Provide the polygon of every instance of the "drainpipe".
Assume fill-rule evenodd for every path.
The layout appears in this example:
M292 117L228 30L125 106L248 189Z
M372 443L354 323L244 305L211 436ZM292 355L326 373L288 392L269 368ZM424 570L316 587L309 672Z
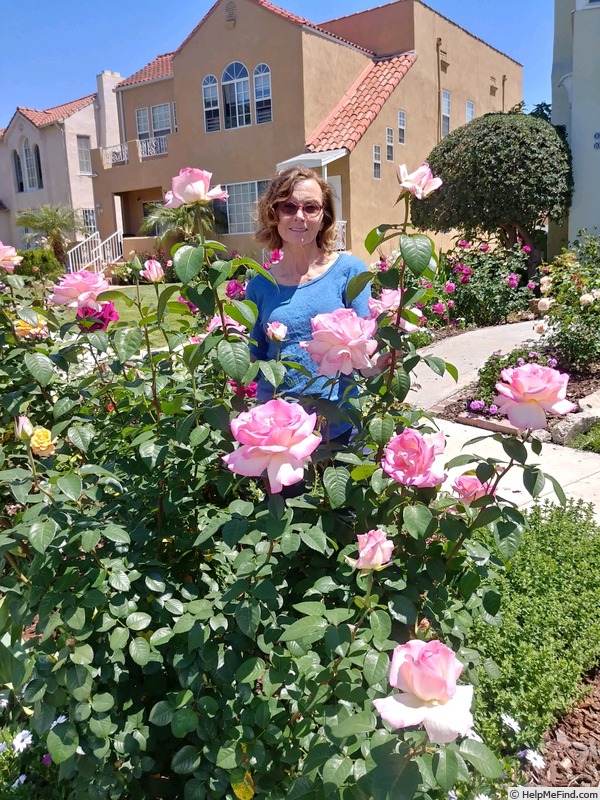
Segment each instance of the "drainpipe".
M505 86L507 79L507 78L506 74L502 74L502 112L505 112Z
M437 133L436 140L438 144L441 140L441 115L442 111L441 82L441 57L440 53L442 46L442 40L440 36L436 40L436 61L437 83Z
M124 109L123 104L123 95L122 91L118 91L119 109L119 122L121 142L122 143L126 142L125 131Z

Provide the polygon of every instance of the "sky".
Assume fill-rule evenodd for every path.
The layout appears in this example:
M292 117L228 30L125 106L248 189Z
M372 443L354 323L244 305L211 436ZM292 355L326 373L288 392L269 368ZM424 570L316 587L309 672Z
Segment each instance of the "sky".
M82 97L96 90L96 75L106 69L128 77L160 54L174 51L213 5L212 0L176 0L166 3L162 0L101 0L93 3L89 0L2 0L2 29L4 57L0 73L0 129L7 125L18 106L45 109ZM551 102L550 76L552 59L553 20L553 0L425 0L427 5L523 65L523 88L526 111L541 101ZM317 23L383 4L386 0L274 0L280 7Z

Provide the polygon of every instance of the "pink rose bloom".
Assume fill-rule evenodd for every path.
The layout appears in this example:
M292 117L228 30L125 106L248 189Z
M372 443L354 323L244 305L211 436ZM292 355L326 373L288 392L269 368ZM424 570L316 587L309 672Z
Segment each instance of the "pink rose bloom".
M195 314L199 312L199 308L194 305L191 301L187 300L182 296L180 295L178 298L178 302L180 302L184 304L188 307L192 314Z
M348 561L356 570L381 570L390 562L395 543L387 539L387 535L384 531L377 529L366 533L357 535L359 556L357 560L348 559Z
M267 323L266 332L267 337L271 340L278 341L283 341L287 334L287 326L282 323L275 321Z
M433 304L431 308L434 313L440 315L444 314L446 310L446 306L442 302L438 302L434 304Z
M472 246L471 243L465 240L459 240L457 244L459 247L464 248L469 248Z
M165 205L170 208L176 208L182 205L201 204L207 204L215 199L226 200L229 194L218 185L210 189L210 181L212 173L198 169L190 168L181 169L178 176L172 179L172 191L165 194Z
M482 244L480 247L480 251L483 252L487 252L488 248L489 250L489 245L487 244Z
M449 308L453 308L455 305L455 301L451 299L447 301L447 307Z
M460 283L463 284L468 284L470 281L469 275L463 274L460 279Z
M24 441L29 440L34 431L34 427L29 418L24 415L20 415L15 422L15 435L17 439Z
M220 314L217 313L212 317L203 333L190 338L190 341L194 343L201 343L208 335L210 333L218 329L222 329L222 320ZM224 316L226 328L229 335L239 336L243 336L247 331L246 327L229 316L226 313Z
M427 163L423 163L415 172L409 174L405 164L399 165L398 170L400 185L403 190L402 194L407 192L419 199L424 199L443 184L443 180L437 177L434 177Z
M348 375L355 369L370 369L375 365L370 357L374 354L377 348L377 342L372 338L377 329L377 321L370 319L364 319L358 316L354 309L342 308L330 313L319 314L311 319L313 338L309 341L299 342L300 346L308 352L319 367L318 374L326 376L333 376L338 372Z
M443 452L445 447L444 435L441 431L435 434L422 434L417 430L406 428L390 440L386 447L382 464L383 471L397 482L403 485L421 488L437 486L443 482L446 476L442 464L435 457Z
M454 481L452 488L454 492L464 505L468 505L481 497L496 493L492 489L491 482L482 483L475 475L471 475L463 474Z
M102 273L93 273L86 270L65 274L59 278L59 282L52 287L53 292L48 299L51 303L69 308L80 308L87 307L97 310L101 310L101 305L97 300L97 296L109 289L109 284Z
M503 369L501 373L502 381L496 384L496 388L500 394L493 399L499 411L507 416L512 425L520 429L542 429L546 427L546 412L558 414L566 414L576 410L577 406L566 399L566 393L569 376L552 368L533 363L528 363L520 367Z
M450 294L456 291L456 284L450 281L445 284L444 289L445 293Z
M272 265L277 263L283 259L284 254L282 249L273 249L270 254L270 264Z
M472 273L472 268L468 267L470 266L462 265L462 274L466 276L470 276Z
M100 310L86 306L78 309L77 316L82 322L78 323L81 330L86 332L90 332L96 330L107 330L109 324L114 321L118 320L120 316L116 310L112 301L108 301L100 304Z
M516 288L518 285L519 280L517 275L513 273L510 273L505 279L505 283L506 283L512 288Z
M531 247L526 245L525 244L522 248L522 251L527 254L530 254L531 252Z
M437 640L426 641L412 640L396 647L393 652L389 681L400 693L372 701L375 707L385 721L397 728L402 728L423 725L431 743L448 743L467 733L474 723L470 711L473 695L473 686L457 686L456 682L463 668L452 650Z
M252 398L256 397L258 384L255 382L251 382L246 386L240 382L231 380L228 385L232 386L234 393L238 396L243 397Z
M372 318L375 319L381 314L385 313L388 317L396 313L400 304L401 294L401 290L397 289L388 289L384 288L379 299L369 297L368 302L368 307ZM419 326L401 318L399 325L400 328L408 333L411 333L417 330ZM422 313L416 308L406 308L421 319Z
M164 270L159 262L153 259L148 259L144 264L145 269L141 270L139 274L150 282L157 283L163 280L164 276Z
M245 284L243 284L237 280L233 279L227 283L226 290L226 295L229 299L242 300L245 298L247 281Z
M279 399L274 399L240 414L231 423L231 431L240 447L221 458L232 472L247 476L260 476L266 471L271 493L279 493L284 486L290 486L302 480L304 473L304 466L321 441L320 435L315 433L317 418L315 413L309 414L298 404Z
M8 273L13 273L16 266L20 264L23 259L23 257L17 255L15 247L4 245L0 240L0 268L4 269Z
M533 281L529 281L527 284L527 288L532 291L535 290L536 286L536 285Z

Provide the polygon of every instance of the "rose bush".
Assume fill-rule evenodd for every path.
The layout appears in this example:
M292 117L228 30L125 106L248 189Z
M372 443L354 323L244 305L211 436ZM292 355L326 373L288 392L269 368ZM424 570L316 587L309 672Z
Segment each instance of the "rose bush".
M431 240L422 234L408 235L404 224L388 224L368 234L367 244L372 253L393 236L399 251L383 273L358 275L346 289L352 298L372 279L377 288L400 291L398 307L387 324L343 318L332 330L352 331L346 342L333 342L336 366L345 366L344 347L370 360L374 346L391 354L384 373L359 381L359 393L347 402L356 437L338 452L314 434L314 417L331 418L340 411L324 401L312 410L279 398L287 366L277 360L251 362L246 334L256 319L254 304L225 294L227 282L269 272L246 257L223 260L224 247L214 240L178 247L172 258L181 286L156 285L156 302L102 289L100 276L67 276L52 295L61 299L61 319L54 298L34 307L25 277L6 273L0 295L0 551L4 557L0 582L0 671L2 724L11 738L29 733L48 758L47 781L77 800L247 798L326 800L368 796L377 800L470 791L475 771L499 780L502 764L484 743L467 738L469 682L484 658L464 640L475 618L497 624L501 599L488 577L516 552L525 520L497 487L501 472L520 468L533 496L544 481L541 466L527 463L530 444L503 436L504 464L463 454L445 468L471 464L481 482L492 481L494 491L464 507L440 486L442 438L425 416L407 403L413 367L422 359L439 374L456 372L440 358L418 356L401 327L405 306L419 302L428 289L406 287L407 277L432 281L436 267ZM118 300L138 310L138 322L113 321L106 329L82 330L76 309ZM276 399L260 407L253 403L251 388L259 372L273 385ZM18 320L37 325L38 315L47 321L48 338L20 337L14 332ZM377 708L385 699L413 715L385 723ZM401 666L410 651L416 670L439 664L438 678L421 679ZM452 728L442 717L455 702L460 710ZM402 699L389 698L388 677ZM455 687L460 662L465 683ZM32 748L18 754L26 767ZM477 537L489 529L489 547ZM448 678L441 695L439 675ZM29 416L33 431L18 418Z

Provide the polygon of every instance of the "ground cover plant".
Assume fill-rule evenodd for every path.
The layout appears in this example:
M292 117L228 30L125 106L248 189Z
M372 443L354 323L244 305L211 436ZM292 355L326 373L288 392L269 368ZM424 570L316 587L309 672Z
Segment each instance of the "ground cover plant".
M346 289L349 296L374 281L370 320L334 312L320 320L306 348L327 378L364 364L379 350L391 350L390 366L380 375L363 379L347 413L358 433L348 448L333 449L327 437L327 423L342 412L327 400L305 408L281 396L287 368L281 360L250 362L247 337L257 311L242 295L249 274L269 272L248 258L223 259L219 241L179 246L172 257L180 285L164 286L162 266L150 259L135 270L152 285L154 299L111 289L101 274L64 275L41 305L32 305L26 279L13 273L19 258L12 247L1 244L0 347L0 550L5 564L0 580L0 672L3 724L26 784L33 760L43 750L49 780L71 800L170 798L353 798L444 797L452 787L468 795L479 779L500 780L503 764L487 745L471 736L474 679L483 660L466 638L475 620L497 621L502 598L493 580L518 550L527 519L501 496L502 471L520 469L526 489L535 497L545 482L538 442L500 436L505 458L499 462L468 453L443 465L443 436L421 412L405 404L412 370L421 359L406 337L418 323L417 305L430 289L404 286L407 275L430 282L437 268L430 239L393 222L370 232L366 243L372 253L395 237L399 255L384 272L359 275ZM209 173L188 169L174 179L173 197L184 182L187 205L203 207L209 200ZM424 167L402 178L401 198L433 190L431 173ZM251 400L258 370L276 389L276 398L261 406ZM539 428L542 409L527 402L522 428ZM137 309L138 320L115 320L115 301ZM456 374L451 364L430 356L423 359L437 374ZM447 467L469 468L442 490ZM62 324L55 310L71 309L71 319ZM314 342L328 341L327 359Z

